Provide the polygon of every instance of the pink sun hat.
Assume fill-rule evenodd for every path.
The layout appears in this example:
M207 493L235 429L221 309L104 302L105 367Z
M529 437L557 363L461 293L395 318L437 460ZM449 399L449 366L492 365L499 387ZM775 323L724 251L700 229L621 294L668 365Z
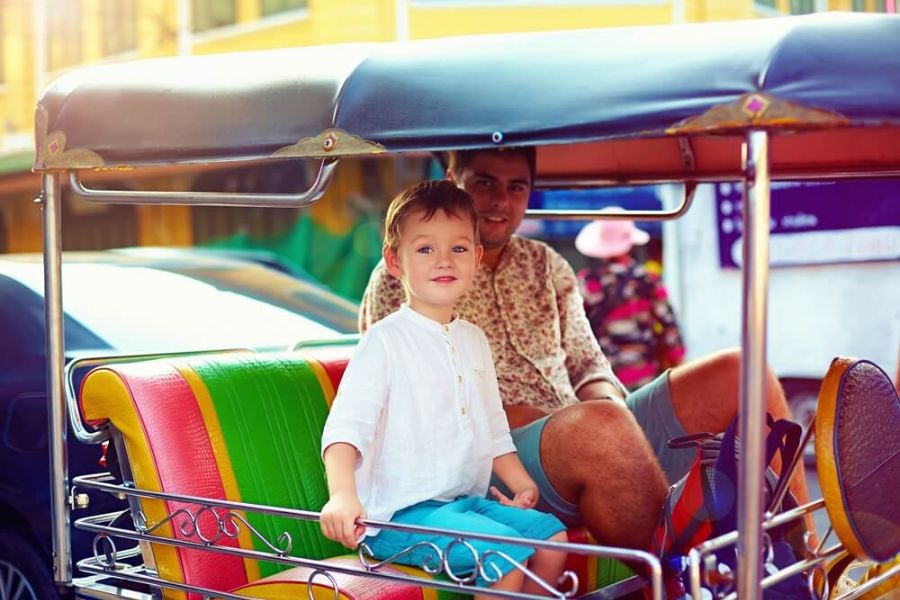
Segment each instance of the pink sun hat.
M648 233L636 227L632 220L604 220L591 221L579 232L575 240L576 249L585 256L593 258L610 258L625 254L631 250L633 246L646 244L650 237ZM621 207L607 207L601 212L624 212Z

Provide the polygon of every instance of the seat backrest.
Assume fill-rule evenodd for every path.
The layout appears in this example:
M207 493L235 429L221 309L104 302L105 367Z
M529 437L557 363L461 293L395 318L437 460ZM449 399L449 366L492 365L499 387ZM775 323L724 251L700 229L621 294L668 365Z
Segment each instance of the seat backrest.
M334 354L320 360L301 352L269 354L225 354L163 359L98 367L83 380L79 402L85 422L96 425L107 422L121 434L135 486L144 489L272 506L319 511L328 497L320 452L321 432L337 386L353 347L347 346L342 359ZM276 572L283 568L272 563L163 545L152 544L153 558L162 578L226 591ZM183 526L185 514L161 525L155 534L198 542L214 538L217 545L272 551L242 523L236 538L223 535L217 521L229 524L225 509L198 512L196 506L173 501L141 500L141 506L149 527L182 509L190 509L199 524L199 532ZM317 523L247 512L241 515L263 538L280 547L279 535L287 531L293 540L289 554L318 559L340 554L343 547L322 537ZM167 592L166 597L184 597L181 593Z

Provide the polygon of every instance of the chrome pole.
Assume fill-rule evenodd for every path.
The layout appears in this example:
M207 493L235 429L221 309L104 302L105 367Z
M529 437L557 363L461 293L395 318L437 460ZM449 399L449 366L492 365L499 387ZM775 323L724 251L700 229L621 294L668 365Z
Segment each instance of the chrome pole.
M742 328L742 355L740 385L740 433L742 448L739 466L738 533L738 598L750 600L762 597L762 564L761 560L763 507L764 503L763 487L764 461L763 427L765 420L766 318L768 284L768 251L770 208L769 141L767 131L750 131L743 147L744 183L742 270L743 303Z
M61 202L59 173L44 173L42 177L44 282L47 361L47 390L49 422L52 525L54 581L58 584L67 585L71 582L70 511L68 500L68 463L66 439L67 435L64 372L64 338L61 283Z

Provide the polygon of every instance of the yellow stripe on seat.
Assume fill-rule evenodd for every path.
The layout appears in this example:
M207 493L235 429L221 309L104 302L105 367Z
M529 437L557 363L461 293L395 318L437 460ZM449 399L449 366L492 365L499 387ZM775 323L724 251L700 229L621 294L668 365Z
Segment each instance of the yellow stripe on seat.
M218 468L221 481L227 501L242 502L230 455L227 449L218 416L207 388L200 376L186 363L180 361L172 363L191 388L203 417L204 423ZM243 562L246 570L247 580L251 582L260 579L261 575L259 563L256 559L244 558ZM254 546L249 529L241 526L238 530L238 542L242 549L253 550ZM245 511L236 511L242 518L246 519Z
M93 371L85 378L81 391L82 410L87 421L93 423L111 421L124 437L128 459L135 482L140 488L152 491L163 491L150 446L126 381L116 372L110 369L101 368ZM159 544L151 544L157 570L163 579L181 583L184 579L176 547ZM150 526L163 520L169 515L163 500L141 498L140 504ZM153 533L172 538L176 537L170 523L166 523ZM186 596L184 592L166 589L163 596L168 599L183 600Z

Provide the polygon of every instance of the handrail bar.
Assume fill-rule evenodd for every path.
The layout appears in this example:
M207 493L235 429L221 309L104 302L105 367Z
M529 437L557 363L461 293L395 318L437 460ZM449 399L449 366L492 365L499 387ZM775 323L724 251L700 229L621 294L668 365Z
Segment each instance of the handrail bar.
M106 483L113 478L108 472L77 476L72 479L73 495L78 486L114 494L180 502L246 511L318 522L320 512L271 506L164 492L152 491L126 485ZM445 529L405 525L384 521L360 519L361 524L378 528L387 528L413 532L438 533L452 536L461 534L466 536L489 541L500 541L522 546L558 549L562 543L536 540L524 541L520 539L494 535L472 533ZM646 563L652 570L660 565L658 558L649 552L609 546L567 543L563 544L567 551L583 554L609 557ZM75 522L86 522L95 517L85 517Z
M671 220L679 217L686 213L693 202L697 188L697 182L685 182L684 187L684 198L676 208L671 210L625 210L612 212L600 209L579 210L567 209L535 209L527 210L525 217L555 220L591 219L600 218L611 220L629 220L660 221Z
M78 518L74 527L99 534L95 539L95 560L101 570L85 568L87 572L104 573L114 578L117 550L111 536L138 541L151 541L167 545L194 549L297 566L304 566L350 574L371 574L379 577L449 590L459 590L466 581L447 582L371 573L378 566L369 564L364 556L364 547L360 546L359 557L362 570L290 555L290 543L286 549L276 548L267 542L273 552L216 546L212 545L219 536L209 539L200 536L201 542L188 541L154 535L153 531L163 523L174 519L183 510L172 514L149 528L142 526L132 530L111 526L123 511ZM594 556L609 556L645 564L649 570L654 599L662 600L662 573L659 559L647 552L613 547L523 539L438 528L415 526L372 520L360 520L363 524L384 529L437 534L459 540L474 539L506 543L534 548L544 548ZM103 473L73 478L73 494L76 485L127 495L176 500L198 505L197 516L187 512L183 515L192 520L204 511L217 507L254 512L273 514L296 519L319 521L319 512L274 507L146 490L107 483L101 480L110 478L109 474ZM570 573L571 592L560 592L559 598L571 597L578 584L577 577ZM105 538L107 565L100 558L98 547L101 536ZM518 598L536 598L540 597L524 594L503 593L498 596ZM141 514L137 520L141 522L146 518ZM81 561L79 567L90 566Z
M243 207L298 208L311 205L323 196L333 176L338 159L323 159L313 184L306 190L295 193L253 193L127 190L102 190L87 188L82 182L78 171L73 170L69 174L69 182L73 194L84 201L113 204L171 204Z

